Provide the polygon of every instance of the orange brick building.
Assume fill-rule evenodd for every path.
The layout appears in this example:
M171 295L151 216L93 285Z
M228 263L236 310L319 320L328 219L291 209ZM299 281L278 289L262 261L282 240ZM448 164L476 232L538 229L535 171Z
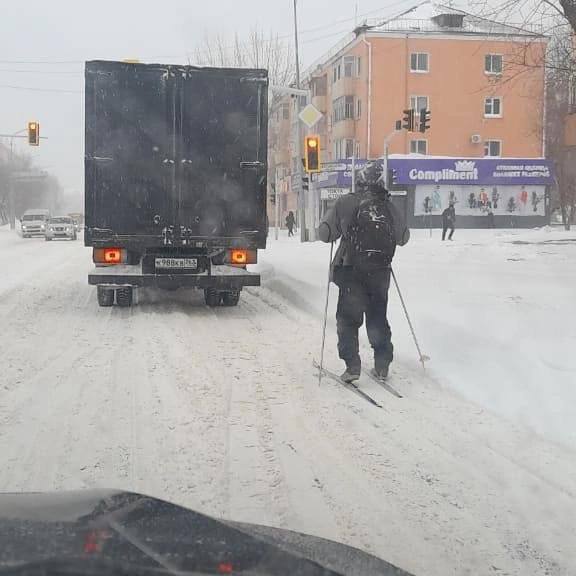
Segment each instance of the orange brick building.
M305 80L313 103L326 117L312 131L319 133L323 142L322 162L332 162L345 158L374 158L383 155L385 138L394 131L396 121L402 118L404 109L429 109L431 113L431 129L424 134L402 130L390 140L390 153L472 158L481 157L536 158L545 156L544 143L545 85L543 64L547 42L545 37L533 32L480 18L428 0L392 19L383 22L359 26L351 35L306 71ZM284 188L287 196L298 194L298 183L290 176L296 161L292 158L283 164L288 174ZM288 98L283 102L288 111L287 124L294 125L292 101ZM276 141L276 147L290 148L293 136Z

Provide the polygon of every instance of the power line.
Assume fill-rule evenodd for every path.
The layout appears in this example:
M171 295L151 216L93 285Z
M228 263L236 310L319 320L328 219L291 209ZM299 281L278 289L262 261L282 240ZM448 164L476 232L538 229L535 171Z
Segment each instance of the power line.
M0 89L8 89L28 91L39 92L63 93L72 94L83 94L83 91L77 90L56 89L48 88L32 87L24 86L8 85L4 85L0 84Z
M357 17L361 18L375 14L389 9L394 6L401 4L415 4L415 1L405 0L398 0L380 8L362 13L352 17L338 20L325 24L302 30L300 35L310 34L320 30L329 29L342 24L356 20ZM0 65L73 65L84 65L86 61L80 60L52 60L42 59L20 60L0 60ZM162 58L187 58L192 55L197 54L209 55L206 50L198 49L194 49L185 53L166 55ZM269 38L261 39L265 43L273 43L279 40L284 40L293 38L291 32L290 34L278 35ZM343 31L304 41L310 43L332 36L348 32L348 30ZM236 43L222 46L223 49L232 49L236 47ZM154 60L160 58L156 56L154 57L142 57L146 60ZM249 41L244 40L238 44L242 45L246 45ZM54 71L55 75L60 72Z
M0 73L11 73L34 74L43 74L66 75L83 75L83 70L73 71L68 71L46 70L32 70L16 69L4 68L0 69Z

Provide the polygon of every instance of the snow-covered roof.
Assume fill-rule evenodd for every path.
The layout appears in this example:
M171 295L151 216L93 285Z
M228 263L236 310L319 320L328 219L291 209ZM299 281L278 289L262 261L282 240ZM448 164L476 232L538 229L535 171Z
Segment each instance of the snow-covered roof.
M461 33L504 36L543 36L528 25L517 26L491 20L477 16L456 8L437 3L432 0L424 0L424 1L394 17L378 22L367 22L364 28L370 32L377 32L446 33Z

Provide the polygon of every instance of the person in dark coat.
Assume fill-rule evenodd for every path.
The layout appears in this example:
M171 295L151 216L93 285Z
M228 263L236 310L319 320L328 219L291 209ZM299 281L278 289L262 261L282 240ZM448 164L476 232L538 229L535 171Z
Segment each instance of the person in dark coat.
M293 211L289 211L285 221L288 229L288 236L294 236L295 218Z
M443 229L442 238L443 242L445 240L447 231L450 229L449 240L452 240L455 229L456 217L455 208L452 202L449 207L444 210L442 214Z
M495 221L494 214L492 210L493 209L489 209L487 213L488 228L495 228Z
M373 161L366 164L356 175L356 192L340 197L332 208L327 212L318 229L319 237L323 242L332 242L341 239L332 264L332 281L340 288L336 314L339 356L346 363L346 369L341 378L349 383L357 380L361 373L358 333L365 316L368 337L374 352L374 364L373 375L384 380L388 374L389 366L393 359L393 348L390 328L387 317L388 294L391 274L391 258L389 264L367 271L356 266L352 261L355 253L351 238L353 229L358 229L360 207L372 198L377 197L380 206L385 205L387 214L390 218L393 244L403 246L408 242L410 235L405 219L392 203L384 184L382 161ZM375 222L378 229L379 223Z

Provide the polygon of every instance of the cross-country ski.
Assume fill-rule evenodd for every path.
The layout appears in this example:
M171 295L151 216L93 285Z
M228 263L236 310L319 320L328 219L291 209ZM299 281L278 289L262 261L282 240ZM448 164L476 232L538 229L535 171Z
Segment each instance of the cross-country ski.
M403 398L403 395L399 392L389 383L383 379L375 375L375 373L371 370L363 369L362 373L368 376L371 380L375 382L384 389L397 398Z
M322 372L322 374L326 376L339 384L343 387L352 392L361 398L367 401L371 404L379 408L383 408L376 400L359 388L357 384L344 381L340 376L333 372L325 368L320 368L319 364L315 361L313 361L313 366L318 370Z

